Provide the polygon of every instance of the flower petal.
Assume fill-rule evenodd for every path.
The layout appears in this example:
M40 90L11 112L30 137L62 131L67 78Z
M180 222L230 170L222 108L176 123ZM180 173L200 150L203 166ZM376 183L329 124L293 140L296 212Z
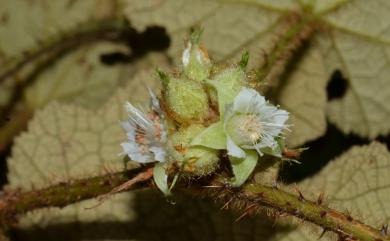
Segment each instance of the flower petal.
M130 142L125 142L127 143L122 143L121 145L124 151L124 153L128 155L130 159L136 162L141 163L147 163L154 162L150 155L141 153L139 150L140 148L136 143Z
M164 149L165 148L155 146L151 146L153 147L150 147L150 151L154 154L154 159L157 161L161 162L165 162L166 153Z
M239 158L245 158L246 156L245 152L238 146L237 146L229 136L227 136L227 141L226 146L227 144L228 155Z
M260 95L256 90L244 87L241 90L235 98L234 100L233 107L233 111L239 113L259 113L260 109L261 106L265 105L266 102L263 96Z

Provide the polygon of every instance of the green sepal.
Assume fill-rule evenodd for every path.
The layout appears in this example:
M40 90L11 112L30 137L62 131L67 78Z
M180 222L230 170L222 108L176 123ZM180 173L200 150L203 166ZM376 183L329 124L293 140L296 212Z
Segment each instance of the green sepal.
M245 71L240 67L232 67L234 68L229 68L216 75L212 80L206 80L206 83L212 86L215 90L217 92L218 106L221 119L223 118L226 106L227 105L232 103L239 92L245 85L245 81L246 75Z
M253 150L245 150L246 156L245 158L237 158L229 156L229 158L234 176L234 177L230 183L233 187L238 187L242 185L248 178L255 168L259 157L257 152Z
M166 167L165 163L156 163L153 169L153 177L156 184L159 189L163 192L165 196L170 196L171 194L170 189L168 185L168 176L166 173Z
M226 136L224 132L223 126L223 122L221 121L219 122L214 123L204 130L193 139L191 143L192 146L196 146L196 145L208 147L209 148L221 150L222 149L226 149Z
M270 147L262 148L260 151L264 153L275 157L282 158L283 158L282 153L283 149L285 148L285 144L284 139L280 137L276 137L275 140L276 141L278 145L273 148Z

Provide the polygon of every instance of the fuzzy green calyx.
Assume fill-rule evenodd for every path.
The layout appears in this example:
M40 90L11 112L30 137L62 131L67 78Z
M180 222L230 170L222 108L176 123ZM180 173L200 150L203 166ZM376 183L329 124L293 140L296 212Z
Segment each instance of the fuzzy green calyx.
M165 74L159 73L160 77L163 82L163 92L165 104L169 116L176 121L182 124L187 125L190 123L202 123L206 118L209 112L208 97L206 92L202 84L198 82L191 80L187 78L171 78Z
M201 125L192 125L187 128L182 129L175 133L170 136L169 141L168 153L172 162L176 162L183 172L192 176L202 176L210 174L215 171L218 166L219 162L218 151L202 146L191 146L190 144L194 137L196 136L206 128Z
M200 38L202 34L202 30L198 29L193 31L188 42L186 47L182 55L183 71L184 75L190 79L197 81L203 82L209 76L212 65L208 55L207 51L200 43Z
M249 56L248 52L244 52L242 56L241 60L238 65L226 69L217 74L213 79L206 81L214 88L210 90L210 95L213 102L218 104L219 111L221 116L223 116L225 109L226 105L232 103L235 97L238 93L246 84L246 73L245 71Z

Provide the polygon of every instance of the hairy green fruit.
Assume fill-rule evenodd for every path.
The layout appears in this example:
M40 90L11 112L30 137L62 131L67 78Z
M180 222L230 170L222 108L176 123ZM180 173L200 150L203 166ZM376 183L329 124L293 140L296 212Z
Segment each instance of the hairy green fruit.
M171 159L171 161L176 163L180 167L183 172L192 176L202 176L207 175L215 171L218 166L219 162L218 151L202 146L190 146L191 140L206 128L201 125L192 125L187 128L182 129L170 136L169 140L170 144L168 149L168 153Z
M203 85L199 82L194 81L187 78L171 78L167 77L163 89L164 99L168 113L174 120L182 124L186 125L190 123L202 123L206 118L209 112L208 97Z

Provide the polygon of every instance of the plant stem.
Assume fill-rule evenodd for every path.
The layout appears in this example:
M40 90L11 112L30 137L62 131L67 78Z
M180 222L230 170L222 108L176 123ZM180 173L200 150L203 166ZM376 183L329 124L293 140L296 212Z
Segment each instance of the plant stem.
M246 210L256 210L267 207L281 213L290 215L316 224L328 231L332 231L344 237L348 237L364 241L389 241L390 237L376 229L354 219L348 215L317 203L307 200L301 195L294 195L280 189L260 184L247 184L239 188L233 189L222 184L215 179L210 180L201 180L193 183L189 186L183 183L177 183L176 189L198 196L204 196L224 202L229 202L229 206ZM116 173L84 179L76 180L69 183L62 183L42 189L27 192L11 191L5 192L0 199L0 223L5 227L15 224L18 216L30 211L41 208L50 207L63 207L67 205L106 194L115 188L137 176L140 172L144 172L150 167L146 166L129 171ZM133 190L151 186L151 182L148 180L143 182L139 182L130 188ZM204 186L212 186L212 188Z
M235 206L245 210L250 208L251 212L266 207L270 208L282 214L287 214L315 224L321 227L326 231L333 231L341 237L349 237L345 240L380 241L390 240L390 236L380 231L353 218L348 214L343 213L312 201L306 200L301 194L295 195L279 189L259 184L248 184L237 190L227 190L222 187L219 191L217 187L213 192L208 191L206 195L215 197L223 201L229 202L231 206Z
M21 192L18 190L6 190L0 197L0 225L3 227L12 226L16 221L18 216L26 213L29 211L47 207L63 207L73 203L103 195L110 192L111 190L132 179L142 172L147 170L147 166L130 170L131 171L120 172L112 174L108 174L85 179L75 180L69 183L61 183L38 190L34 190L26 192ZM149 182L139 182L130 187L129 189L139 189L147 186Z

